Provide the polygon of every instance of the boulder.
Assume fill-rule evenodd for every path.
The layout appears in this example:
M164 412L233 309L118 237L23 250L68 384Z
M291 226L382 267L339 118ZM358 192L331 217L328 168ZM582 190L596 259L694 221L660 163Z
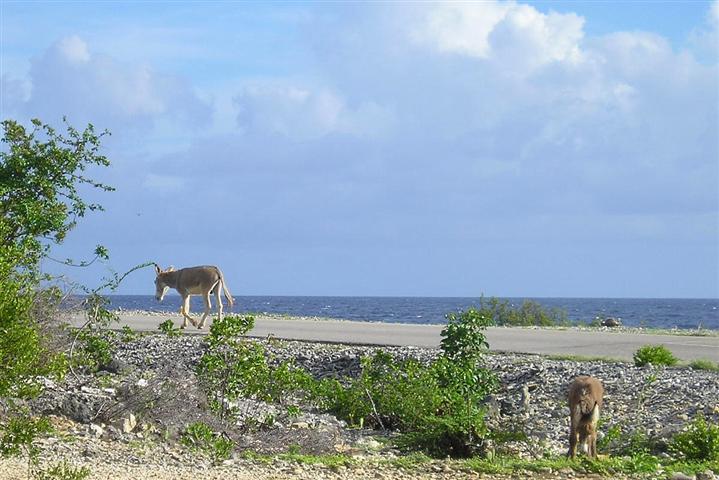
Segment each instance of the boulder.
M132 432L137 425L137 421L135 416L133 415L135 414L130 413L128 417L127 417L123 420L122 429L123 433L128 433Z
M621 319L613 317L606 317L601 323L602 326L609 327L617 327L621 326Z

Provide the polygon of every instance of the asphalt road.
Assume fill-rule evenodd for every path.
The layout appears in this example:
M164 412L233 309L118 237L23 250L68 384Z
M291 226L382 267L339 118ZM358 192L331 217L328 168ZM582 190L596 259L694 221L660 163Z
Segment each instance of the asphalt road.
M598 331L513 328L496 327L488 329L486 334L491 350L514 352L560 355L599 356L630 360L637 349L648 344L663 344L680 359L686 361L705 359L719 363L719 336L698 336ZM439 345L442 325L420 325L296 319L269 319L259 317L250 335L260 337L272 335L276 338L312 341L380 345L434 347ZM122 314L121 326L125 324L136 330L156 331L159 323L170 315ZM209 328L206 324L204 331L188 326L187 333L206 333ZM179 314L171 318L179 325Z

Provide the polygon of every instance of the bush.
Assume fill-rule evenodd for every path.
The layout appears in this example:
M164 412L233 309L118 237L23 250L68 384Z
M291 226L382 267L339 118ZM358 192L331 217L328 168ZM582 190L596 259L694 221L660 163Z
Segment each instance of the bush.
M83 472L60 468L54 472L37 470L35 439L46 431L48 425L44 419L31 419L18 409L16 400L37 395L41 390L40 378L45 377L62 377L70 364L65 353L54 351L47 330L44 303L56 296L54 291L40 288L42 281L49 278L40 272L41 261L48 256L52 244L59 244L87 211L101 210L100 205L84 203L77 190L84 184L103 190L112 189L87 177L84 172L91 165L105 166L109 164L106 158L98 153L102 135L96 135L91 124L82 133L67 125L67 134L63 135L34 118L31 131L11 119L2 121L4 147L0 152L0 331L0 394L10 415L1 427L0 452L3 456L25 453L31 460L31 473L56 476ZM103 247L97 247L96 253L105 254Z
M675 454L682 457L687 460L704 461L719 461L719 425L707 420L701 415L693 420L688 426L686 430L674 436L670 445L670 451Z
M443 330L441 334L442 338L440 346L445 356L452 359L470 359L480 358L483 353L485 353L489 346L483 331L492 324L492 317L481 311L473 308L471 308L464 312L455 313L453 312L446 315L447 325Z
M61 462L41 471L37 472L36 475L37 480L83 480L91 474L89 467L75 467L66 461Z
M35 443L40 436L48 434L52 430L48 419L43 417L38 418L34 418L24 415L12 417L6 423L0 427L0 453L4 456L15 456L23 454L28 456L31 462L38 456L39 450Z
M640 348L635 352L633 357L635 365L640 367L651 364L652 365L663 365L670 366L678 364L678 360L669 349L662 345L647 345Z
M698 359L693 361L689 363L689 368L696 370L719 371L719 363L713 362L709 360L702 359Z
M422 450L432 455L465 457L481 451L488 432L484 422L485 410L481 401L498 385L495 376L483 366L482 356L488 346L483 331L490 320L476 309L448 315L448 326L442 332L442 355L428 365L413 359L399 360L382 351L361 360L361 373L357 378L340 381L333 379L315 380L307 372L290 362L273 363L261 345L239 338L253 327L254 318L229 316L212 324L207 340L207 349L201 358L196 371L210 401L211 408L225 419L233 415L232 402L240 397L287 405L287 411L297 413L300 409L292 402L309 401L322 410L328 410L355 426L397 430L401 433L397 440L398 446L410 450Z
M76 351L73 352L72 359L72 366L79 367L84 367L91 372L95 372L103 366L109 364L113 357L114 348L111 342L114 332L95 327L94 325L89 325L88 327L80 329L76 332L76 337L79 342Z
M174 326L174 322L170 319L168 319L158 325L158 329L169 337L174 337L182 335L182 330L179 328Z
M482 402L488 393L498 384L493 374L482 365L481 356L488 346L483 332L488 319L475 310L448 315L448 326L442 332L442 355L427 366L414 359L399 361L386 352L379 352L372 357L362 359L362 371L359 378L348 380L346 386L336 380L325 380L319 383L314 393L317 403L354 425L402 431L396 440L399 447L409 450L420 450L434 456L467 457L482 451L488 431L484 422L485 411Z
M254 324L254 317L225 316L221 321L213 322L207 340L208 348L201 358L197 370L198 376L210 400L210 407L223 418L227 418L235 413L228 403L240 398L245 398L277 403L287 407L297 407L292 404L292 399L312 390L314 381L309 374L289 360L272 366L264 349L260 344L242 339L241 336L251 330Z
M180 443L194 451L198 451L208 455L215 465L229 458L234 448L234 442L223 434L215 433L208 425L201 422L196 422L188 426L180 439Z
M480 312L491 320L495 325L504 326L545 326L570 325L566 311L558 308L553 308L547 309L537 302L532 300L524 300L519 308L513 307L508 300L502 301L492 296L488 301L482 296L480 299Z
M243 394L246 386L253 381L258 369L265 363L263 350L259 345L246 343L239 337L247 333L254 325L254 318L229 315L212 323L209 334L206 339L207 349L201 358L197 367L198 378L208 396L211 409L220 415L224 420L234 413L228 403L228 400L234 400Z

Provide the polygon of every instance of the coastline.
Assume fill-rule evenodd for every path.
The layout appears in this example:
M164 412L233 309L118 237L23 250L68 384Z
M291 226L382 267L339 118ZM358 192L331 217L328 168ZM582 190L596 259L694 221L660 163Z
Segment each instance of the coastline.
M503 325L490 327L497 328L535 330L576 331L589 332L624 333L660 335L693 336L708 337L719 337L719 329L713 329L700 327L696 328L669 328L638 326L623 326L611 327L574 324L570 325L534 326L511 326ZM387 324L409 326L443 326L443 324L431 323L386 322L373 320L357 320L325 316L299 315L265 312L230 312L224 311L223 315L232 314L230 315L253 316L257 320L294 320L328 322L348 322L370 324ZM180 319L179 313L173 310L155 311L119 308L111 311L122 317L130 316L165 317L173 320ZM198 312L192 312L191 316L195 318L199 317ZM214 308L212 314L216 314Z
M595 358L606 357L630 361L635 351L642 346L650 344L664 344L682 361L707 360L719 363L719 332L702 330L700 334L692 334L681 331L656 331L623 327L488 327L486 335L492 351ZM343 344L389 346L409 346L435 348L439 346L442 325L383 323L332 319L321 317L297 317L273 314L262 314L255 317L255 327L248 335L256 338L272 337L280 339ZM118 328L126 327L145 332L157 332L159 323L170 318L177 327L181 324L181 316L175 312L123 311L116 311L120 319ZM209 317L205 328L201 331L189 325L184 334L206 334L210 324ZM77 326L82 324L82 313L69 316L70 324ZM192 318L200 318L195 312Z

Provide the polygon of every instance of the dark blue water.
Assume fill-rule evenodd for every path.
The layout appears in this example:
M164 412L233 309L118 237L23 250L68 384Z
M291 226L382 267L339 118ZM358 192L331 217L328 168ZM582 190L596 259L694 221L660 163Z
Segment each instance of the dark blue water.
M479 298L445 297L301 297L279 296L238 296L233 311L238 312L274 313L301 316L317 316L362 321L426 324L444 324L446 313L466 309L472 306L479 306ZM570 321L589 323L597 317L619 317L625 326L640 326L662 328L698 328L719 329L719 299L687 299L533 298L545 308L559 308L565 311ZM125 310L178 311L180 306L180 296L169 295L159 304L153 296L139 295L130 296L116 295L110 297L113 309L120 307ZM200 298L193 295L190 308L194 312L200 312L205 308ZM524 298L508 298L514 306L520 306Z

